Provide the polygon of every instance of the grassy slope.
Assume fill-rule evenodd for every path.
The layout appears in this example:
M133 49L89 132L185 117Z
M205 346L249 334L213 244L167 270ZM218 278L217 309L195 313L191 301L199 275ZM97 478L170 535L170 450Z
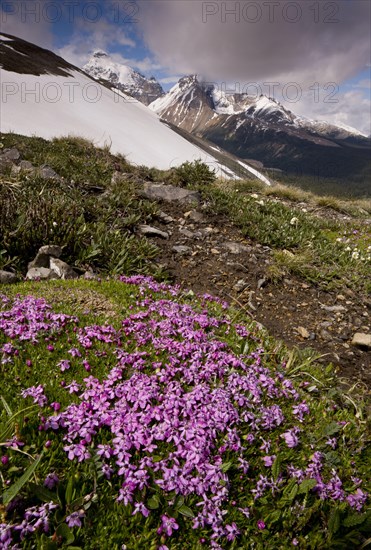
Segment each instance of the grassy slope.
M367 536L370 520L365 513L359 514L343 502L330 497L322 501L306 486L288 475L287 466L291 463L298 468L308 466L314 451L324 453L322 479L329 483L336 471L342 480L346 494L353 494L357 487L351 475L367 480L369 456L366 443L367 435L362 403L337 391L331 370L318 369L312 361L288 352L244 318L241 313L179 292L175 297L165 291L139 290L137 286L111 280L103 283L81 281L73 282L27 283L3 288L11 302L2 305L8 311L15 296L45 297L53 311L79 317L77 321L68 323L62 331L40 331L37 345L0 334L0 347L11 340L18 351L15 355L3 354L9 361L2 365L2 395L14 413L32 405L32 399L20 400L20 391L26 387L43 384L49 403L59 402L62 411L79 400L64 387L74 380L84 386L84 380L89 374L102 381L116 364L115 345L94 341L92 347L85 349L77 339L78 331L86 326L111 326L120 331L123 319L164 299L183 304L202 317L204 327L206 311L209 318L225 319L229 322L207 330L209 341L219 340L227 344L229 352L242 359L253 370L261 363L260 371L270 375L279 389L282 375L298 392L298 398L270 396L261 385L262 405L257 400L251 410L264 414L265 407L280 405L285 417L284 425L257 431L257 441L248 444L242 454L250 465L249 474L240 477L238 454L231 449L222 451L223 469L228 479L228 499L223 506L226 511L225 524L237 524L241 533L233 543L224 536L219 541L223 548L290 548L295 538L300 548L356 548ZM14 483L44 448L43 457L35 473L20 492L25 507L52 500L60 507L51 517L52 528L49 536L38 534L24 540L23 548L32 548L35 539L38 548L67 547L69 540L73 547L119 549L123 543L129 549L158 548L163 543L173 550L204 548L210 536L210 527L193 530L191 517L199 511L200 498L193 494L183 498L171 492L159 490L152 480L147 491L135 491L135 500L144 502L152 512L148 518L133 514L133 506L115 503L123 479L114 472L108 481L101 473L102 461L96 454L99 444L113 444L108 430L101 429L88 447L93 458L81 462L69 461L63 447L63 430L39 430L39 407L35 406L9 423L4 407L0 415L2 430L8 425L7 438L15 435L26 444L19 451L0 447L0 455L9 457L9 462L0 469L3 492L5 478ZM120 349L129 353L146 352L145 369L127 368L123 377L128 380L136 376L157 376L157 371L165 371L168 354L159 353L151 343L136 344L122 332ZM252 490L256 488L260 475L283 479L273 497L268 490L260 499L254 500ZM227 364L225 374L202 382L212 389L228 387L226 382L242 370ZM141 457L155 455L156 462L175 449L171 444L158 442L154 452L137 451L132 454L134 464ZM284 444L281 434L295 424L300 426L300 445L292 450ZM174 518L180 527L171 538L157 533L163 514ZM83 528L67 529L66 516L84 510ZM305 400L311 412L300 422L292 415L292 406ZM47 493L42 483L49 472L57 473L59 486ZM177 347L192 343L193 336L172 333ZM252 431L248 423L242 423L236 429L244 442ZM278 456L272 469L263 465L262 457L268 454ZM71 359L71 368L63 372L57 365L61 359ZM4 515L7 522L16 522L18 507ZM247 325L249 332L245 334L233 328L235 323ZM220 429L216 441L216 448L227 441ZM78 347L83 357L71 357L68 350ZM54 413L48 404L41 412L45 419ZM260 447L263 441L271 441L270 453ZM237 510L248 506L250 515L247 519ZM249 409L235 401L234 406L241 412ZM82 365L87 359L92 369L88 374ZM196 385L183 383L186 392L191 392ZM191 358L184 357L184 369L190 368ZM334 450L327 444L330 438L337 440ZM164 365L154 372L151 361ZM258 529L257 521L265 521L265 530ZM175 326L183 326L177 314ZM248 403L253 397L247 390L246 395ZM149 319L155 320L158 314L152 313ZM144 297L145 305L137 305ZM148 322L144 316L142 328ZM139 335L144 328L134 331ZM207 355L200 362L207 362Z
M251 492L267 469L262 463L261 439L248 447L248 459L252 465L251 474L240 484L236 455L230 450L222 457L231 485L226 521L238 524L242 534L233 542L225 537L220 541L225 548L289 548L296 537L300 548L356 548L368 536L369 516L356 514L346 503L329 498L322 501L307 487L302 487L287 475L287 466L291 461L298 467L306 467L314 451L319 450L324 456L324 480L329 484L333 468L340 474L347 496L357 491L354 476L366 477L370 454L366 446L367 430L361 401L338 391L330 369L317 368L311 359L288 352L235 311L223 312L217 305L208 307L211 315L224 316L247 325L250 335L242 337L223 326L208 334L227 343L230 350L238 356L242 353L251 365L255 359L250 355L261 348L263 365L277 382L282 374L288 378L310 406L311 414L301 428L301 446L293 450L282 445L282 432L293 421L292 404L281 399L280 403L289 421L287 425L268 432L272 442L272 453L280 457L271 473L275 479L282 472L284 483L273 499L269 494L255 502ZM2 239L0 243L0 266L22 270L40 246L51 240L65 247L65 259L82 269L90 265L104 273L152 273L160 277L155 248L133 234L136 224L151 220L156 207L137 197L134 182L144 180L177 183L177 174L129 166L123 160L80 140L62 139L51 142L8 135L1 138L6 147L17 146L25 159L37 165L48 162L66 181L57 183L23 175L16 178L6 174L0 178ZM34 457L40 453L48 439L52 440L35 473L20 492L27 504L35 504L51 496L40 489L47 472L56 471L62 481L53 498L58 501L60 509L53 518L53 529L61 525L54 542L38 534L38 547L53 548L67 546L68 541L81 548L120 548L124 542L129 549L156 548L166 541L170 549L203 548L211 533L208 527L193 531L190 516L199 510L194 495L183 500L162 493L152 503L153 511L148 520L133 514L133 508L114 503L121 484L116 473L110 481L101 476L99 458L80 463L71 462L66 458L60 433L39 432L38 409L27 411L28 421L21 416L9 421L4 407L1 418L6 438L18 434L27 444L20 450ZM342 202L305 195L287 188L263 189L259 183L239 182L233 186L214 185L202 190L212 212L225 212L250 238L272 247L276 261L270 274L273 280L294 272L323 286L346 286L366 292L370 290L368 248L371 244L365 220L371 210L369 202ZM19 392L26 387L43 384L50 402L59 401L63 410L76 398L60 386L61 380L82 382L86 374L81 359L75 358L72 369L62 373L57 364L76 343L76 335L71 326L60 333L42 334L37 345L13 339L19 355L3 354L2 377L2 394L14 412L24 407ZM55 311L78 316L78 327L111 324L118 331L122 320L136 310L137 287L112 282L78 282L25 283L0 289L13 300L15 294L45 297ZM0 453L8 455L10 462L1 467L1 484L16 482L33 459L1 445ZM102 380L115 363L114 348L95 342L92 351L93 375ZM313 215L303 211L304 206L323 206L326 202L333 210L345 212L351 217L346 223ZM169 541L157 531L163 513L176 519L181 527ZM85 508L84 528L68 530L65 523L66 515ZM190 296L180 295L175 300L191 305L198 312L207 307ZM119 184L111 184L112 173L118 168L125 174ZM250 507L250 518L244 519L236 510L240 505ZM157 351L149 345L145 348L151 361L156 361ZM107 433L97 435L94 445L107 442ZM6 512L5 521L16 521L19 509L14 514ZM333 451L326 441L334 436L337 441ZM264 530L257 529L259 519L267 523ZM1 333L1 346L10 340ZM263 406L273 405L272 401L264 397ZM170 450L166 446L159 446L164 454ZM246 425L239 434L247 437ZM24 542L24 548L32 548L32 543ZM223 434L219 434L218 445L223 441ZM148 504L149 494L141 497ZM355 246L360 251L354 258ZM128 344L128 352L135 350Z

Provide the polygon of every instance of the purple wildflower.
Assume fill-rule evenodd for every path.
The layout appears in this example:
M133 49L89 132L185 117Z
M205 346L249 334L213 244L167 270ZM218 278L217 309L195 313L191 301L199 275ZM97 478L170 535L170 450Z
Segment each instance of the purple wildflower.
M66 518L66 522L68 526L68 527L72 528L73 527L81 527L82 525L81 519L85 517L85 514L83 510L79 510L78 512L74 512L68 516Z
M171 536L174 530L177 530L180 526L177 524L175 519L166 515L162 515L161 518L161 525L158 530L158 534L161 534L163 531L167 536Z

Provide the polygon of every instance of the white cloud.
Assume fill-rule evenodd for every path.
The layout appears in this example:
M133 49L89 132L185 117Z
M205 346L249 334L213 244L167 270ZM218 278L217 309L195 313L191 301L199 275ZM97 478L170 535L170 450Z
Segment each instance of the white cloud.
M27 2L8 2L8 10L6 4L0 5L0 24L1 32L13 35L42 47L50 49L53 43L53 38L51 21L52 15L50 14L49 18L45 16L44 8L46 4L47 0L38 0L33 2L27 12Z

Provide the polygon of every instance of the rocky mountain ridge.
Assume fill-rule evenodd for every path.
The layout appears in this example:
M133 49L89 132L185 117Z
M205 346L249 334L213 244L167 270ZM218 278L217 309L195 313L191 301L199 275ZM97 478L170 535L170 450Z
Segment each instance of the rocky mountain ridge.
M82 69L93 78L99 80L108 81L119 90L133 97L146 105L148 105L165 94L164 90L158 81L153 77L147 78L142 74L128 66L116 62L105 52L97 49L89 60Z

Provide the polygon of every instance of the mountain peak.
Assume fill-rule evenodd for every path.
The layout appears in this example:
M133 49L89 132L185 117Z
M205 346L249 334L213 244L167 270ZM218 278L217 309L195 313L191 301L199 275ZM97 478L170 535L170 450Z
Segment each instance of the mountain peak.
M102 50L97 50L93 52L93 58L102 58L106 57L107 58L109 57L108 53Z
M124 63L120 63L116 61L108 54L101 50L96 50L83 69L88 74L95 79L108 81L114 87L147 105L165 93L161 86L154 77L148 78Z

